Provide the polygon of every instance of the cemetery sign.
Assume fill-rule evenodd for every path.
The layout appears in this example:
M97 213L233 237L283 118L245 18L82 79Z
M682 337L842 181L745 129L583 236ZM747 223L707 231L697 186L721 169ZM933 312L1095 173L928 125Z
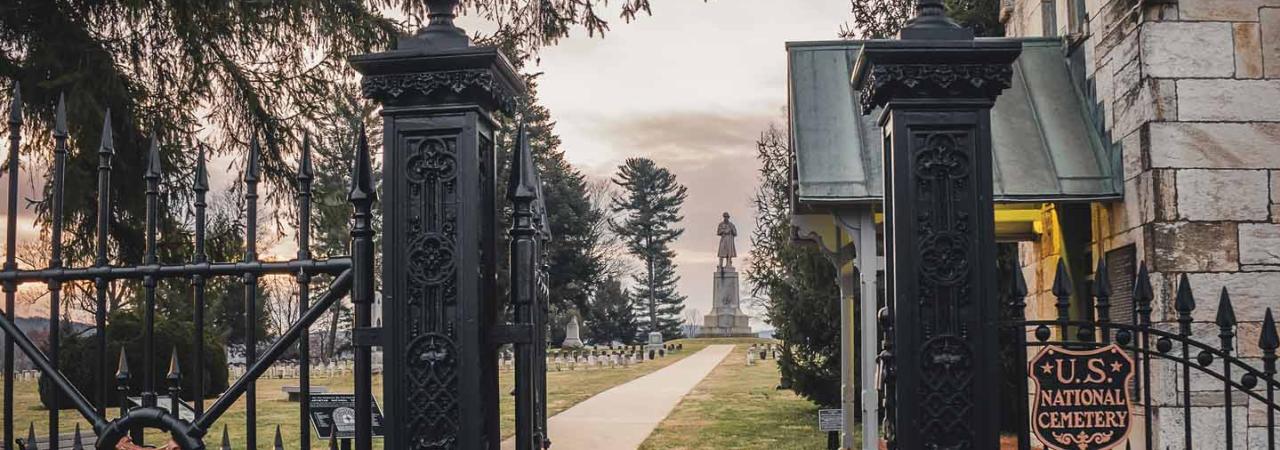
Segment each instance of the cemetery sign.
M1106 450L1122 444L1129 433L1131 422L1131 402L1128 387L1134 374L1134 361L1119 346L1114 345L1088 350L1071 350L1056 346L1048 346L1031 361L1029 371L1037 386L1033 403L1032 428L1038 438L1049 447L1064 450Z
M311 421L318 435L325 438L334 437L342 439L355 437L355 394L343 394L312 394L309 399L310 403ZM383 417L375 398L372 402L372 415L371 428L372 436L383 436Z

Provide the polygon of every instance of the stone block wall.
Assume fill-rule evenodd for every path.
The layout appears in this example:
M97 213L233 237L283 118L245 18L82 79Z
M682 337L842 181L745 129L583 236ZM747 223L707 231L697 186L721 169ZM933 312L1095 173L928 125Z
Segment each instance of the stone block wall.
M1092 254L1096 258L1115 248L1132 244L1152 272L1156 295L1154 319L1167 327L1174 327L1173 295L1178 277L1188 275L1197 299L1195 334L1205 343L1218 343L1215 316L1219 289L1228 288L1240 321L1237 354L1259 362L1258 329L1265 307L1280 308L1280 0L1079 0L1089 19L1079 31L1068 28L1067 0L1007 0L1002 12L1009 36L1065 36L1072 52L1083 52L1086 90L1100 107L1106 131L1123 154L1124 200L1093 205ZM1023 243L1021 251L1030 290L1028 317L1045 317L1054 314L1050 289L1060 241L1051 206L1045 208L1045 231L1037 242ZM1155 372L1154 448L1182 449L1182 370L1173 364L1163 364ZM1225 432L1222 382L1192 372L1192 422L1199 440L1195 448L1222 448ZM1240 394L1234 401L1236 448L1265 448L1265 410ZM1056 10L1055 29L1046 30L1044 15Z

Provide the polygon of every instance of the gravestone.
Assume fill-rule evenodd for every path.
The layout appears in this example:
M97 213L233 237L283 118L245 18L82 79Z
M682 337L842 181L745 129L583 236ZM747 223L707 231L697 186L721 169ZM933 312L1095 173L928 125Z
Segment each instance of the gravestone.
M580 328L577 317L573 316L566 326L566 337L562 343L562 347L567 348L579 348L583 347L583 343L580 338Z

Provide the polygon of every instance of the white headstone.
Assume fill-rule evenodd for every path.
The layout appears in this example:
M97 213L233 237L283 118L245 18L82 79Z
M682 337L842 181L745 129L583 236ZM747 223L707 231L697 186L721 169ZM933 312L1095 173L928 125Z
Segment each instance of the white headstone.
M583 343L580 338L580 328L577 317L573 316L566 326L566 337L562 344L562 347L569 348L579 348L583 347Z

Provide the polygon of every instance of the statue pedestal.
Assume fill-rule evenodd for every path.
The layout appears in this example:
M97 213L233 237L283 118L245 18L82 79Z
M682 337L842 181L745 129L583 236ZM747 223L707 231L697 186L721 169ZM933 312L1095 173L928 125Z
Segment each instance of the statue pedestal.
M754 336L749 324L750 317L743 313L740 306L739 285L739 275L732 266L720 268L713 275L713 309L711 313L704 316L704 324L698 337L750 337Z

